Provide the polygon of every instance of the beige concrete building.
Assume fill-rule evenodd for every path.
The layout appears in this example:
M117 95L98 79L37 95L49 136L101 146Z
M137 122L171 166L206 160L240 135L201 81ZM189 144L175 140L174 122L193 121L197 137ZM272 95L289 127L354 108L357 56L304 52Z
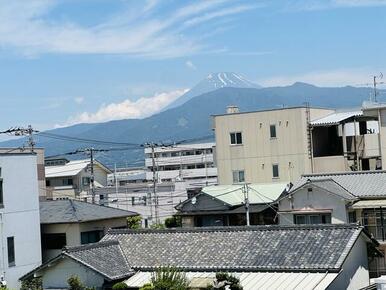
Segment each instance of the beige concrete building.
M219 184L229 184L241 182L258 183L292 181L297 180L304 172L311 172L311 138L308 125L309 121L331 114L334 110L302 107L294 107L261 111L241 113L236 109L228 110L229 113L213 117L216 142L216 163L218 170L218 176Z
M347 110L336 110L302 107L287 108L241 113L234 107L226 114L214 116L214 127L216 139L216 161L218 169L219 184L246 183L259 183L285 181L294 182L303 174L311 173L338 172L365 170L378 170L386 167L386 158L382 158L382 152L386 152L386 120L386 108L379 105L368 106L364 104L363 108Z

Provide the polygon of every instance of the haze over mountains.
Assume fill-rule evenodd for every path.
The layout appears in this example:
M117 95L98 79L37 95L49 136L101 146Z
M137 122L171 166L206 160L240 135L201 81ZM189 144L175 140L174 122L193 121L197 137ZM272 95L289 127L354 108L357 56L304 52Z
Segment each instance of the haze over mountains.
M289 86L262 88L234 73L219 73L210 75L191 90L162 112L143 119L128 119L92 124L82 124L46 131L51 133L80 138L117 142L140 144L148 142L156 142L171 143L182 140L198 138L212 134L211 121L211 115L225 113L227 105L238 105L241 111L245 111L301 105L307 102L312 106L333 108L352 107L360 106L364 100L368 100L371 93L371 88L343 87L329 88L316 86L299 82ZM143 147L136 146L135 148L128 150L105 152L98 153L95 157L112 167L116 162L118 167L127 166L138 166L143 164ZM36 135L37 146L46 147L46 156L55 155L73 151L80 148L89 147L91 144L45 138ZM19 140L1 142L0 146L20 146L23 142ZM94 144L95 148L107 148L112 147L105 144ZM85 158L81 155L70 155L69 158Z

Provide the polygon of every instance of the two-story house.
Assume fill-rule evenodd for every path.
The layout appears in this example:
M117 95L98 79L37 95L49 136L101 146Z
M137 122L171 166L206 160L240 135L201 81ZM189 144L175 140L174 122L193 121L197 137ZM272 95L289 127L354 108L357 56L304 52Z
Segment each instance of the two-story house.
M71 161L64 159L58 159L56 160L46 160L45 175L46 173L46 181L47 199L70 198L79 197L91 202L92 196L90 191L91 187L91 164L89 159ZM111 173L111 170L95 159L93 169L95 188L107 186L107 175ZM97 196L95 200L99 200Z

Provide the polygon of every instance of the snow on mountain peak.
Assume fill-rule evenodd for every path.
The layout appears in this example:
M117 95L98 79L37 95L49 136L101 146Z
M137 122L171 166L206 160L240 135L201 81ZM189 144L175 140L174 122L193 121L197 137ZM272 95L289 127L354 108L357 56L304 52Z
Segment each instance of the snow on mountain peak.
M217 73L213 73L209 74L205 80L202 82L206 82L215 89L221 88L224 87L230 87L251 88L255 88L259 87L248 80L244 77L238 74L231 72L219 72Z
M261 87L251 82L241 75L231 72L219 72L210 74L190 90L170 105L165 108L168 109L176 107L197 96L222 88L226 87L241 88L261 88Z

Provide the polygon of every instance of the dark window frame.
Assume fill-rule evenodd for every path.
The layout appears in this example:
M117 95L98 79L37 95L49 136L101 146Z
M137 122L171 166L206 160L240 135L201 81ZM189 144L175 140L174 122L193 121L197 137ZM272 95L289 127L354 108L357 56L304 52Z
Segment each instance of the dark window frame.
M11 267L12 267L16 265L15 262L15 241L14 236L10 236L12 237L7 237L7 248L8 266Z
M273 177L275 179L280 178L280 173L279 164L272 164L272 179Z
M242 145L243 143L242 132L231 132L230 135L230 144L233 145Z
M270 127L270 138L273 139L277 138L277 135L276 124L271 124Z

